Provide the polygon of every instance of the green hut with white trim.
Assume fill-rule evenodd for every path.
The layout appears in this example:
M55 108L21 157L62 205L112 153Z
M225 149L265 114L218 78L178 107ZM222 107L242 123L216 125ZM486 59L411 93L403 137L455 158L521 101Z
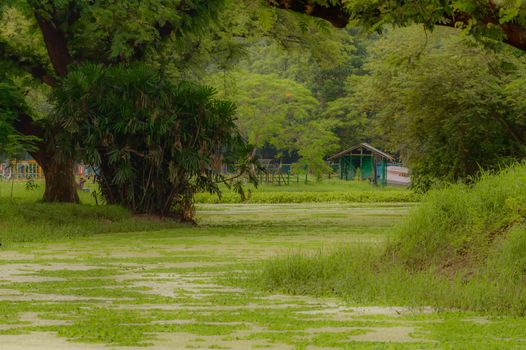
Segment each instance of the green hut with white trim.
M344 180L354 180L358 173L361 180L369 180L373 183L379 183L385 185L387 182L387 164L394 161L394 157L366 143L360 143L348 149L338 153L329 158L329 161L338 162L339 168L340 178Z

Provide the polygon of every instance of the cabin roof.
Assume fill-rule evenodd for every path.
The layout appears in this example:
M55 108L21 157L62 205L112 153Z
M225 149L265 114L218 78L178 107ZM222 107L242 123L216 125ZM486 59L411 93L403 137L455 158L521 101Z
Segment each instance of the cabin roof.
M337 159L342 157L352 152L352 151L363 147L364 148L381 157L393 161L394 157L374 147L367 143L360 143L355 145L328 158L330 160Z

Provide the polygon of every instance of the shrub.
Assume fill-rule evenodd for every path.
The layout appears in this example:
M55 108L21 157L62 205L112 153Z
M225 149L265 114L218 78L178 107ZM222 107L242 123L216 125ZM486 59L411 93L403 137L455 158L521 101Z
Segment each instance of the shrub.
M173 83L161 70L142 64L121 64L109 67L90 64L83 64L73 68L54 93L58 121L69 132L63 137L71 137L70 143L78 144L84 161L98 167L100 173L97 177L100 189L107 203L121 205L136 213L156 214L162 216L176 216L185 221L191 221L193 216L192 196L198 191L220 192L217 183L224 180L220 170L222 162L244 163L241 159L248 154L248 149L235 124L236 106L230 102L216 99L214 88L186 82Z

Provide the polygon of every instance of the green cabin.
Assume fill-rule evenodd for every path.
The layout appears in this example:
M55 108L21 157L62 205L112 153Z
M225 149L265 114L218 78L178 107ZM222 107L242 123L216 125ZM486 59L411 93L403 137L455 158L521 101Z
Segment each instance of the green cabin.
M344 180L351 180L355 179L356 175L360 174L361 180L369 180L373 183L377 184L378 183L383 185L387 184L387 166L388 162L393 162L394 158L390 155L366 143L360 143L348 149L338 153L329 158L330 161L337 162L339 170L340 178Z

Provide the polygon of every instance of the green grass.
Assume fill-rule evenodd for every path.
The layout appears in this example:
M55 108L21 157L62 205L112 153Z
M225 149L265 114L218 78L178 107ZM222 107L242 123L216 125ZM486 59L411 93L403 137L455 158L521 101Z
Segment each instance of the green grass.
M55 237L54 241L15 242L0 251L0 316L0 343L3 335L23 335L32 332L56 332L57 336L80 342L128 346L146 346L157 342L157 338L167 334L173 337L173 343L208 348L230 348L238 342L248 342L249 346L274 346L287 343L299 349L312 341L308 329L319 328L320 335L325 327L341 327L390 326L392 322L372 320L340 320L329 317L310 317L300 312L324 309L323 300L311 305L309 300L266 299L271 295L259 292L230 290L228 284L235 279L231 272L255 268L262 257L274 254L281 254L294 249L312 250L324 246L331 247L343 244L377 244L385 240L384 230L402 217L408 209L402 204L343 205L327 203L318 205L294 204L273 206L199 205L200 227L182 226L147 232L102 233L67 237ZM94 218L93 209L110 216L113 208L79 205L80 217ZM10 295L40 296L41 300L4 300ZM26 313L39 314L40 324L36 325L23 319ZM47 218L56 227L62 227L60 215ZM54 211L67 207L41 205L47 210ZM103 232L110 222L100 221L98 230ZM330 332L323 340L317 339L315 343L332 342ZM366 332L349 329L348 335ZM61 215L73 223L74 216ZM341 225L348 219L353 225ZM6 216L6 221L13 220L14 216ZM332 226L327 226L326 221L333 221ZM14 267L21 270L10 272Z
M126 210L117 206L106 206L63 204L50 204L22 201L13 202L0 199L0 243L4 245L14 242L22 242L55 240L63 238L72 238L89 235L113 232L126 232L149 231L178 226L180 224L168 220L164 221L146 218L134 217Z
M414 208L406 220L395 228L389 244L385 247L358 250L354 247L336 251L313 254L296 253L268 261L260 272L252 276L251 282L260 288L294 294L337 295L356 303L398 305L428 305L446 309L453 308L502 314L526 315L526 219L526 165L518 165L493 176L486 173L474 186L456 185L429 193L423 200L422 204Z
M415 202L419 200L419 196L413 192L407 191L361 191L339 192L317 192L278 191L274 192L254 192L243 202L238 193L227 192L223 193L221 198L211 194L205 193L198 193L195 198L196 203L254 203L258 204L297 203L338 202L357 203L365 203L410 202Z
M416 202L420 199L419 195L404 187L398 186L374 186L366 181L344 181L337 179L331 179L318 182L298 183L293 182L289 185L261 184L256 188L252 185L245 185L246 199L243 203L240 195L223 185L219 187L223 192L220 198L215 194L203 193L196 193L195 202L199 204L236 203L272 204L279 203L305 203L328 202L363 203L412 202ZM13 184L13 198L15 202L36 201L42 197L44 189L44 181L36 181L37 189L26 190L26 181L0 182L0 201L11 199L11 188ZM79 192L82 204L95 205L95 199L90 192ZM85 186L93 191L97 189L97 185L89 182Z
M386 257L386 245L397 240L398 231L391 229L410 212L421 213L420 205L412 203L341 203L335 202L272 204L198 204L198 227L134 218L118 207L87 205L76 206L35 203L37 193L30 196L21 188L13 204L4 197L1 202L1 235L11 237L0 249L0 345L12 350L25 349L26 341L35 337L44 348L84 348L80 343L91 343L112 348L119 346L134 348L155 345L166 348L230 349L234 348L307 349L315 348L362 349L525 349L525 318L507 316L509 310L493 311L492 315L448 309L431 310L418 308L435 304L448 293L457 300L465 300L448 276L437 278L427 270L416 273ZM500 258L515 260L522 250L521 245L507 238L512 247L501 246L509 254ZM413 305L414 309L397 308L393 312L378 306ZM521 240L521 232L510 229L507 237ZM474 302L482 302L486 291L480 288ZM367 312L359 311L366 305L375 306ZM451 291L444 286L446 282L452 285ZM309 293L320 297L299 296ZM402 261L402 254L393 257Z
M36 189L27 190L25 181L5 182L0 182L0 243L5 245L11 242L42 241L113 232L127 232L148 231L177 226L177 223L169 220L161 221L146 218L134 217L125 210L116 206L97 205L91 193L78 192L83 206L67 204L48 204L40 203L44 189L43 181L36 181ZM263 185L253 190L252 198L246 203L304 203L327 202L360 203L413 202L418 199L416 195L407 189L399 187L375 187L365 182L331 180L322 182L293 184L289 186ZM215 195L200 193L196 195L196 203L200 205L210 203L240 203L240 196L223 187L225 192L221 200ZM89 183L85 185L95 189L96 185Z
M0 201L4 202L13 200L15 202L35 202L40 200L43 196L45 187L43 180L36 180L34 183L37 188L27 189L27 180L17 180L13 182L9 181L0 181ZM82 192L78 192L81 201L83 204L94 205L95 201L90 192ZM94 190L97 186L90 182L85 187ZM13 194L11 199L11 193Z
M399 186L376 186L372 185L367 181L346 181L335 178L331 179L325 179L321 181L309 181L306 183L301 180L298 182L291 180L290 185L285 185L261 183L256 189L252 186L247 186L247 188L251 188L252 191L265 192L341 192L364 191L368 192L373 191L387 191L404 192L409 190L405 187Z
M319 182L297 183L293 182L289 185L265 184L261 184L256 188L250 185L246 186L246 198L245 203L257 203L261 204L268 203L300 203L333 202L361 203L388 202L415 202L419 200L419 196L405 187L395 186L374 186L365 181L344 181L336 179L332 179ZM239 194L222 187L223 193L221 198L207 193L201 193L197 194L195 199L197 203L243 203Z

